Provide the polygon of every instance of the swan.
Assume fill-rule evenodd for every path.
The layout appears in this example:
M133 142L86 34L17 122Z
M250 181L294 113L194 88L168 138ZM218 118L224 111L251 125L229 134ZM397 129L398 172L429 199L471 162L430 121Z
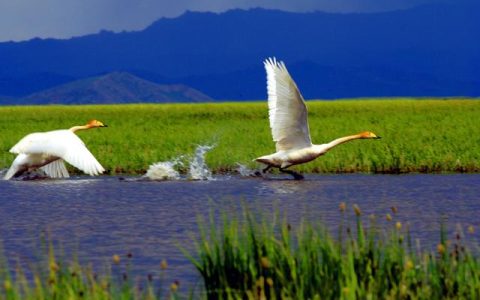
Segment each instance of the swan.
M269 58L264 61L267 77L267 83L269 118L271 131L273 140L276 144L276 152L272 154L259 157L254 160L268 166L262 170L263 175L272 167L278 168L281 172L290 174L297 180L303 179L303 175L291 170L286 170L286 168L311 161L324 154L334 147L340 144L357 139L377 139L381 138L372 132L366 131L358 134L342 137L325 144L316 145L311 142L307 117L307 108L304 100L299 90L290 75L284 63L273 58Z
M75 126L68 129L32 133L27 135L11 148L9 152L18 154L4 177L5 181L11 179L12 177L21 175L25 171L39 168L45 172L50 178L68 178L69 174L65 166L64 161L65 161L86 173L93 176L104 172L105 170L86 147L82 141L75 133L76 131L100 127L108 127L101 122L96 120L90 120L86 125L80 126Z

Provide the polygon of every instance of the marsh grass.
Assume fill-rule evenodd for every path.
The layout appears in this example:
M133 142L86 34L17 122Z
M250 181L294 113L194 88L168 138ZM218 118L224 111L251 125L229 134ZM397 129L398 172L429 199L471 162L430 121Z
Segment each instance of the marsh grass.
M294 228L283 218L280 222L278 216L257 220L251 210L244 209L242 217L224 214L220 220L211 215L210 220L201 222L200 239L196 241L196 253L190 253L190 258L203 278L207 299L478 299L480 295L480 260L467 247L462 233L458 232L452 241L448 241L444 228L439 234L439 242L435 250L423 250L414 241L405 225L389 214L386 227L379 226L372 217L366 226L359 207L355 207L354 223L349 224L343 203L340 208L344 219L339 226L338 236L334 236L320 223L303 221Z
M124 256L114 255L104 267L80 264L77 259L69 260L51 243L41 242L38 259L28 264L18 263L13 269L8 266L6 257L0 255L0 299L226 299L478 299L480 295L480 265L478 244L468 240L475 228L470 227L464 235L460 227L451 240L442 226L439 235L439 241L434 249L422 249L399 218L395 208L385 216L386 221L382 222L370 215L367 222L359 207L353 206L353 214L342 202L339 212L342 217L335 235L318 221L301 221L293 225L278 213L268 216L246 207L238 213L212 211L208 220L199 219L199 231L194 242L195 252L190 253L181 245L182 250L199 272L201 287L197 286L182 295L177 281L167 281L168 265L165 260L160 264L161 274L156 276L149 274L141 278L132 276L130 272L133 263L131 253Z
M260 168L252 159L276 151L269 129L267 102L254 103L154 104L70 106L36 106L0 107L0 168L7 168L15 157L7 151L20 139L28 133L70 127L94 118L105 122L109 127L78 133L88 147L107 170L107 174L127 173L132 174L144 173L150 164L160 161L167 161L182 155L192 155L198 145L215 144L215 148L207 154L207 165L216 173L235 171L238 162L251 168ZM386 173L423 172L480 172L480 123L478 119L480 112L480 102L476 100L422 100L402 99L392 100L321 101L308 101L310 129L313 143L325 143L338 137L369 130L381 136L381 140L359 140L339 146L326 155L306 164L294 167L297 171L309 173L362 172ZM78 172L69 165L69 171Z
M52 243L47 244L43 243L42 249L35 261L27 264L19 261L13 269L9 267L7 258L3 256L0 262L0 299L30 299L34 300L45 299L91 299L95 300L112 299L179 299L178 283L173 281L169 287L165 281L165 273L168 272L166 264L162 263L160 276L155 277L149 274L142 278L137 277L132 278L130 270L130 254L123 257L114 254L111 262L106 264L102 267L89 264L81 265L76 258L69 260L56 253Z

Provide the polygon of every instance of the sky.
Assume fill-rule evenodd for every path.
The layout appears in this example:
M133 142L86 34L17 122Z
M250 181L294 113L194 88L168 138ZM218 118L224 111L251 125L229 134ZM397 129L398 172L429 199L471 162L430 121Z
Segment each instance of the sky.
M99 32L100 30L127 31L142 30L156 20L162 17L177 17L187 10L194 11L222 12L230 9L239 8L245 9L259 7L298 12L314 11L339 12L343 13L358 12L374 12L400 9L442 0L169 0L29 0L0 0L0 42L12 40L17 41L26 40L37 37L44 38L66 38Z

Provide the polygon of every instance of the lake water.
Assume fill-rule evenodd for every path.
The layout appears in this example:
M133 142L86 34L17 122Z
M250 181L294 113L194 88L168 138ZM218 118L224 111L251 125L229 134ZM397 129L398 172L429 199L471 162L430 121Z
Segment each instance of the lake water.
M197 215L207 216L211 209L237 210L242 202L252 205L257 210L271 212L276 208L288 214L289 222L295 225L303 217L321 220L334 230L340 216L338 209L340 201L347 204L352 215L351 206L357 203L365 215L375 214L383 223L392 206L398 207L397 220L410 224L414 236L420 238L423 245L435 245L439 239L440 221L444 215L448 224L449 233L453 233L456 224L473 225L477 229L473 237L477 240L480 227L480 174L422 175L306 175L306 180L300 181L287 180L283 177L266 179L235 176L219 177L205 181L145 181L121 180L117 177L79 177L63 180L0 181L0 233L5 255L12 261L18 258L26 262L31 261L41 232L47 230L54 241L60 241L66 253L76 253L82 263L91 262L98 266L111 261L112 254L119 254L125 262L127 253L131 253L132 271L139 276L159 273L161 259L166 259L169 265L167 278L191 283L198 278L193 267L178 249L178 244L192 250L191 238L197 231Z

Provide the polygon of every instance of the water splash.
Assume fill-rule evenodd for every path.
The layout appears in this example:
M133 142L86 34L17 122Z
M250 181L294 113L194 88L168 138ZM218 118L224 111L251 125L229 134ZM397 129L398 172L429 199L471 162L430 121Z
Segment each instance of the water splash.
M145 177L152 180L176 180L180 179L180 175L178 171L173 168L177 165L175 161L169 161L165 162L158 162L153 164L149 166L149 168L146 173L143 177Z
M178 157L170 161L162 162L158 162L151 165L144 176L142 178L153 180L178 180L183 179L178 171L179 167L189 166L187 178L191 180L214 180L211 172L206 164L205 159L206 153L215 147L214 145L199 145L196 149L194 154L191 158L184 155Z
M212 174L205 162L205 156L208 151L212 150L216 146L212 145L200 145L196 148L194 157L190 160L189 174L189 178L193 180L213 180Z
M43 170L39 169L33 169L35 170L31 170L23 172L23 173L11 178L10 180L25 181L35 180L50 179L50 178ZM3 179L8 170L8 168L6 169L0 169L0 180L4 180Z
M237 167L236 171L242 176L247 177L258 176L258 171L250 169L245 165L238 163L236 163Z

